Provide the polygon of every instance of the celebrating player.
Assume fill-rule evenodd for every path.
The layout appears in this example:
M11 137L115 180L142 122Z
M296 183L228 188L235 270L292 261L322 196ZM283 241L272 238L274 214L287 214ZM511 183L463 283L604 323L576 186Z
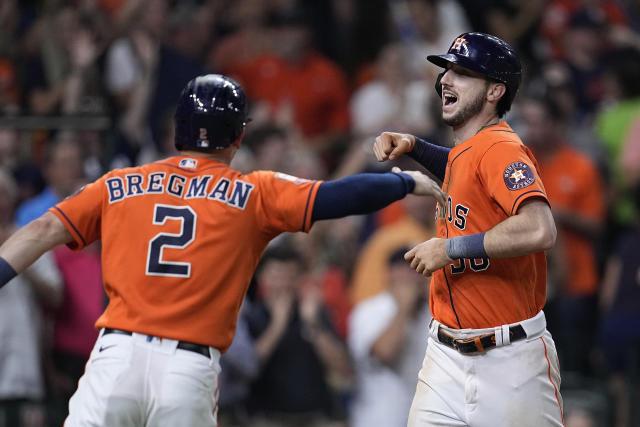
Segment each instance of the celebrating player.
M553 247L556 231L544 187L537 172L535 159L516 134L502 118L510 108L521 80L521 66L517 55L508 44L494 36L476 32L463 34L456 38L446 54L427 56L429 61L444 69L436 81L436 89L442 100L442 118L453 130L454 148L448 149L428 143L411 135L386 132L375 138L374 151L379 162L407 153L443 181L447 204L437 206L437 237L415 246L404 257L417 271L431 277L430 306L433 317L430 327L430 338L409 417L409 426L561 426L563 422L559 368L554 342L547 330L543 310L546 294L546 264L544 251Z
M220 354L231 344L239 308L258 260L269 241L284 231L309 231L314 221L370 212L411 194L431 195L444 201L438 185L420 172L400 172L380 174L361 174L329 182L311 181L265 170L244 175L228 167L243 138L247 118L247 101L243 88L231 79L217 74L193 78L182 92L175 115L177 157L137 167L111 171L15 233L0 249L0 286L4 284L48 250L63 243L76 250L102 238L103 281L110 303L95 325L102 329L70 405L66 426L216 426L217 393Z

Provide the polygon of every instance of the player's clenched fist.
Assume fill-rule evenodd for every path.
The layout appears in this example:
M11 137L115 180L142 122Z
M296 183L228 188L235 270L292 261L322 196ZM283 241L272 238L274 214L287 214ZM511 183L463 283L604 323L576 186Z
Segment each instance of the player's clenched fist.
M447 255L446 246L446 239L438 238L433 238L417 245L405 254L404 259L410 263L411 267L424 276L429 276L435 271L454 261Z
M376 157L379 162L389 160L393 160L399 157L403 154L412 151L415 144L415 137L409 134L390 132L382 132L375 140L373 150Z
M437 183L426 175L418 171L406 171L394 166L391 171L395 173L399 173L401 172L410 176L414 179L415 183L413 194L431 196L435 198L437 202L439 202L441 206L445 206L445 196L440 187Z

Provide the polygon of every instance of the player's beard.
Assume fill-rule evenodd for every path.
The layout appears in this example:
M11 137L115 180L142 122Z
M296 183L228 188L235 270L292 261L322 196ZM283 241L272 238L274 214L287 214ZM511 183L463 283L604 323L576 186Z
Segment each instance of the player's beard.
M448 118L443 118L443 121L448 125L455 128L463 124L472 117L478 114L482 109L484 105L486 92L483 89L479 94L452 116Z

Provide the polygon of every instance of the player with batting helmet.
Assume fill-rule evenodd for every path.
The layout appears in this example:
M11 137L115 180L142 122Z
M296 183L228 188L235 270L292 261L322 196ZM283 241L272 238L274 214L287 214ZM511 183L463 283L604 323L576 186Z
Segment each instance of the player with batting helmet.
M102 239L103 280L110 303L95 325L101 331L71 403L65 427L94 426L217 426L216 415L220 356L231 344L240 307L254 270L268 242L283 232L308 231L315 221L374 211L411 193L433 196L444 202L438 185L420 172L361 174L326 182L308 180L266 170L243 174L228 167L236 151L240 147L248 119L248 102L241 85L222 75L205 75L190 81L180 96L175 117L176 133L175 142L180 155L149 164L109 172L15 233L0 248L0 286L8 282L43 253L62 243L78 251L95 241Z
M547 196L533 155L503 118L514 100L521 78L521 66L517 55L507 43L492 35L473 32L462 34L454 40L446 54L427 56L428 60L444 69L437 79L436 90L442 99L442 119L452 128L454 147L450 149L432 144L408 134L385 132L376 138L374 150L379 161L394 159L406 153L423 165L441 180L447 203L437 206L437 236L412 248L404 257L417 271L431 277L430 304L433 320L430 326L429 342L409 417L409 426L470 426L477 427L524 426L562 426L563 420L559 368L555 345L547 329L543 308L546 296L546 264L544 251L552 247L557 235Z

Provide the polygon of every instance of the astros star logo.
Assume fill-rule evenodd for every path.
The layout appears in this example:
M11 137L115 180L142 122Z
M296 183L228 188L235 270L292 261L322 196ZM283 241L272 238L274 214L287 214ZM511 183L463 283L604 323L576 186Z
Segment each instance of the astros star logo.
M508 165L503 172L503 177L505 184L509 190L515 191L527 187L535 182L535 176L530 166L523 162L517 161Z
M525 179L526 178L524 174L522 169L517 169L511 176L516 183L520 181L521 179Z
M460 52L460 50L468 43L465 39L464 37L458 37L454 42L453 46L452 46L451 50L455 49L459 54Z

